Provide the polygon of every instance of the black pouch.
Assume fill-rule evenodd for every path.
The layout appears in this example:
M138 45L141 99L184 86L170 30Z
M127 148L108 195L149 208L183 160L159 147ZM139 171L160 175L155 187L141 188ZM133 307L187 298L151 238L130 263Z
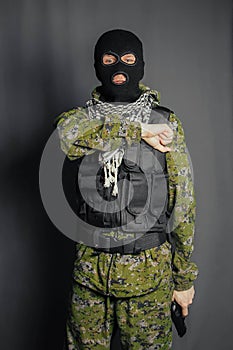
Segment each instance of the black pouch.
M187 329L185 323L185 317L182 316L182 309L180 305L177 302L173 301L171 305L171 317L176 329L179 336L182 337L185 335Z

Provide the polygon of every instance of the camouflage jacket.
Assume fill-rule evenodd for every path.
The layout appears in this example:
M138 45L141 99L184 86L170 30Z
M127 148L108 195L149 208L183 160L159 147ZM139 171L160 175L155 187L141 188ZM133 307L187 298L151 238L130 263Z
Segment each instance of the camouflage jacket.
M168 182L169 192L169 210L173 211L174 218L173 231L176 248L172 258L170 250L170 245L167 241L163 246L141 252L138 256L132 255L109 254L102 252L97 252L94 248L88 247L80 243L76 243L76 258L74 272L74 277L76 281L101 292L122 297L139 295L156 289L166 274L166 266L172 267L172 273L170 277L176 290L186 290L191 287L198 274L198 270L196 264L190 260L193 249L193 242L195 227L195 214L196 204L191 169L188 156L183 128L180 119L171 111L169 121L174 133L173 142L168 146L172 147L172 151L166 153L166 159L169 178ZM125 120L123 124L117 115L108 116L100 120L94 119L90 121L87 116L85 107L77 107L62 113L55 120L59 135L62 149L69 159L73 160L92 153L96 150L105 151L119 147L123 141L130 145L141 140L141 123ZM156 90L152 90L140 83L142 93L149 91L154 98L154 103L159 105L159 94ZM91 95L98 100L100 96L96 88Z

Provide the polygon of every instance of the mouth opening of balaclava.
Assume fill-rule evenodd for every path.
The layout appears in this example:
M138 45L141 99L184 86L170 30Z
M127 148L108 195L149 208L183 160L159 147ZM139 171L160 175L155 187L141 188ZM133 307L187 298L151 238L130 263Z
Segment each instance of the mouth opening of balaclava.
M95 54L94 52L96 76L102 84L98 89L101 94L102 100L110 102L133 102L140 96L141 92L139 88L139 81L143 78L144 72L143 50L142 43L136 35L129 31L118 29L105 32L98 40L95 47ZM106 53L112 55L117 59L114 63L108 65L103 63L103 57ZM137 60L133 64L129 64L121 60L122 57L127 54L133 54Z

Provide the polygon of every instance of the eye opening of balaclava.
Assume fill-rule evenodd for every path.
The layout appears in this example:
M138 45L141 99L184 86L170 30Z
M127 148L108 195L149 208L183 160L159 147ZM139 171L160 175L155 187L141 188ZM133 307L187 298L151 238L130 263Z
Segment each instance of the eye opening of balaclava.
M132 66L136 64L137 62L137 58L136 54L131 51L130 51L123 53L120 57L117 53L110 51L103 53L101 61L102 65L106 66L114 65L118 63L120 61L127 66L129 65ZM135 57L135 61L132 63L128 63L123 60L124 57L128 55L133 55ZM114 60L113 63L104 63L104 57L107 55L111 56L115 58L115 62Z
M98 89L100 91L102 99L106 101L132 102L136 100L140 95L139 82L142 78L144 74L144 67L142 43L136 35L128 31L120 29L116 29L104 33L98 40L95 47L95 51L94 55L95 59L95 65L96 75L102 84ZM117 60L111 64L103 64L103 58L105 54L114 56ZM135 62L130 64L122 60L123 56L128 54L133 54L135 57ZM117 76L118 80L114 82L114 77ZM121 77L124 76L125 80Z

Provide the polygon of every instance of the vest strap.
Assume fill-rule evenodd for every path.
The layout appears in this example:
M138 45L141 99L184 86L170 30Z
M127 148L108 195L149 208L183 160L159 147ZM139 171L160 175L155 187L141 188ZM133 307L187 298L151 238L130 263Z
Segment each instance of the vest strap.
M148 232L150 233L145 233L139 238L129 243L125 244L124 245L124 240L120 241L122 244L118 246L116 246L116 242L113 237L107 237L102 235L98 235L98 244L95 244L95 245L94 249L98 251L109 253L114 254L112 253L129 254L138 254L142 251L156 247L157 247L163 244L167 239L167 234L164 232ZM101 249L96 246L101 245Z

